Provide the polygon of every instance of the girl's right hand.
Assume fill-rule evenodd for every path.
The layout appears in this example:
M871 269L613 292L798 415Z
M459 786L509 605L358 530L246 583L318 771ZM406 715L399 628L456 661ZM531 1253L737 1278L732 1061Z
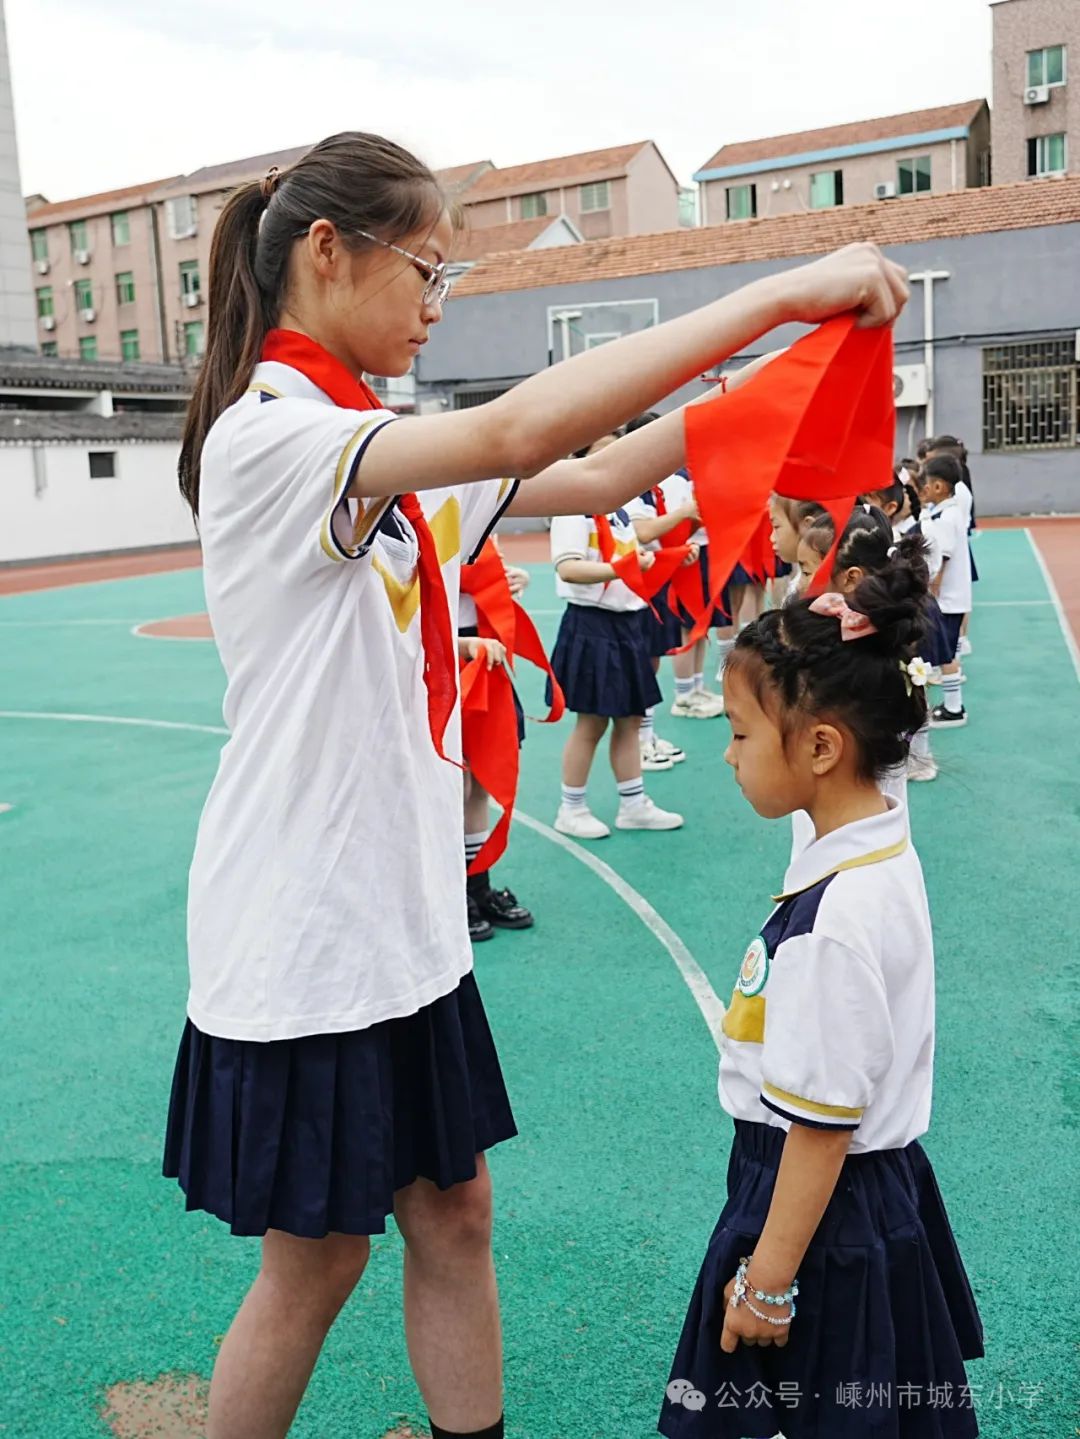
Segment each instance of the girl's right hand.
M643 573L649 570L655 563L655 554L651 551L639 549L638 556L639 564L640 568Z
M785 319L814 324L852 310L858 311L860 328L891 324L906 304L910 292L905 269L883 255L875 244L857 242L821 259L776 277L785 301Z

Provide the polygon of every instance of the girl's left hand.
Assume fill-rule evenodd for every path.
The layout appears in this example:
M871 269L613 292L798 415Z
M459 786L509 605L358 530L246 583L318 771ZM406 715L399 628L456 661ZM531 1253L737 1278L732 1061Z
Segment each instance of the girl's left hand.
M505 663L507 652L505 646L497 640L467 637L460 641L466 658L471 661L482 655L486 655L487 665L488 670L494 669L495 665Z
M734 1276L726 1286L724 1292L724 1323L720 1348L727 1353L734 1353L740 1342L752 1346L767 1346L786 1347L790 1334L790 1326L775 1326L757 1318L743 1302L735 1310L729 1306L736 1282ZM755 1306L772 1318L785 1318L790 1312L790 1306L777 1307L760 1304L751 1299Z
M691 543L689 551L683 563L684 567L692 566L697 563L700 555L700 547L696 544Z
M511 595L515 597L523 591L529 583L531 577L527 571L519 567L507 566L505 571Z

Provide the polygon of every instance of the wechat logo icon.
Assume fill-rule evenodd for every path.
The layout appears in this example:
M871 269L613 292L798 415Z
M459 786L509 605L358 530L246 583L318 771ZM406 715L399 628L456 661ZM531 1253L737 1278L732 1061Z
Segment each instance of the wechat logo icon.
M681 1405L690 1411L702 1411L706 1405L706 1398L705 1394L694 1388L690 1381L683 1379L675 1379L669 1382L666 1391L667 1398L673 1403Z

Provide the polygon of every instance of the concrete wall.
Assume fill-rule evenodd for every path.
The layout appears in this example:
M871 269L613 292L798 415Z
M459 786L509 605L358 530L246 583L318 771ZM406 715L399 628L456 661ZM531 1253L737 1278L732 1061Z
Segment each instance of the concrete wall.
M993 177L996 184L1017 181L1027 177L1027 142L1030 137L1059 133L1068 134L1067 169L1074 174L1080 167L1080 7L1075 0L1008 0L993 6L994 44L993 113L992 123ZM1027 51L1063 44L1067 45L1067 84L1052 89L1049 103L1029 107L1023 102L1027 83Z
M1022 340L1048 330L1080 329L1080 224L1076 224L924 242L889 250L909 271L946 270L951 278L936 285L936 431L959 433L969 445L982 513L1080 511L1080 449L982 456L982 349L1003 334ZM792 261L685 271L453 299L424 352L418 372L418 397L451 397L456 389L471 386L497 389L509 385L548 365L547 308L591 302L657 298L663 322L766 274L799 262ZM898 364L917 364L923 359L921 291L897 324ZM920 410L900 411L897 449L901 453L925 434L925 414ZM798 331L789 326L753 352L792 340ZM701 391L696 383L659 407L666 408Z
M104 442L87 445L4 446L0 458L0 509L4 515L0 536L0 562L173 544L193 540L196 533L192 518L178 491L176 475L178 445L165 443L113 445ZM90 479L88 453L112 449L116 455L116 478Z
M19 169L9 62L2 0L0 0L0 345L34 347L37 340L34 305L30 280L29 249Z

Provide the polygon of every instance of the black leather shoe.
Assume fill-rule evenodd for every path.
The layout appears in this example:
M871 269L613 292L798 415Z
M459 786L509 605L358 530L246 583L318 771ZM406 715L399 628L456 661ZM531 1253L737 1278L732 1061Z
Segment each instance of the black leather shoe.
M476 901L472 896L467 896L467 908L469 935L472 944L492 939L494 933L494 929L489 921L481 912Z
M507 889L498 890L488 889L486 893L477 897L475 901L479 914L496 927L511 929L524 929L534 926L534 918L531 912L519 903L513 893Z

